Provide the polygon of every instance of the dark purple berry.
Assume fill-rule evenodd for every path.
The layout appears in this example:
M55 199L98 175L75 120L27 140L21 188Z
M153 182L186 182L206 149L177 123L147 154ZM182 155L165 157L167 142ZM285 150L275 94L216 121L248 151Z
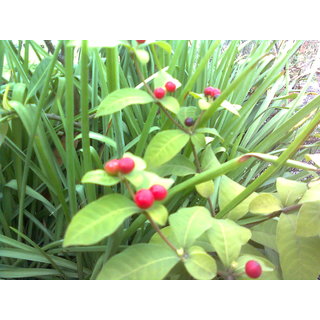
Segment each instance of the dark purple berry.
M189 117L185 119L185 125L189 127L193 125L194 125L194 119L190 117Z

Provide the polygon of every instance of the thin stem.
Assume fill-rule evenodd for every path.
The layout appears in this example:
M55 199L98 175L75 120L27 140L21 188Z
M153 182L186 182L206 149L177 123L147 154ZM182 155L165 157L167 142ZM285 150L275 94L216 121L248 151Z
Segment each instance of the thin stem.
M146 211L145 214L147 218L150 222L152 226L169 247L178 254L177 251L178 250L168 239L162 232L154 221ZM180 257L179 254L178 256Z
M249 228L266 221L280 215L281 213L285 213L287 214L295 211L300 209L302 205L303 204L297 204L287 207L283 208L280 210L275 211L266 216L265 219L251 223L245 224L244 226Z
M132 198L133 200L135 195L127 179L123 176L120 177L122 181L122 183L123 181L128 191Z

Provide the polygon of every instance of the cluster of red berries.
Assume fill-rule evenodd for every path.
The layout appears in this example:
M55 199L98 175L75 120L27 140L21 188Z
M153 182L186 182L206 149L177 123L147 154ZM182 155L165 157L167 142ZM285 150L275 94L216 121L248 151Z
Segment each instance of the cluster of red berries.
M154 185L148 189L142 189L138 191L135 195L134 200L137 206L142 209L146 209L150 208L153 204L155 200L160 201L165 199L167 195L167 191L163 186L159 185Z
M206 88L205 88L204 92L205 96L210 96L214 98L218 98L220 96L221 92L218 88L208 87Z
M104 169L109 175L116 176L120 172L124 174L128 174L129 173L134 169L135 165L134 161L130 158L126 157L128 158L116 159L114 159L109 161L105 163L104 168Z
M176 89L176 84L170 81L167 81L165 85L165 89L161 87L154 89L154 96L158 99L162 99L166 94L166 92L174 92Z
M142 44L146 42L146 40L137 40L135 41L139 44Z
M251 260L247 262L245 266L245 271L248 276L255 279L260 277L262 273L262 268L260 264L256 261L255 260Z

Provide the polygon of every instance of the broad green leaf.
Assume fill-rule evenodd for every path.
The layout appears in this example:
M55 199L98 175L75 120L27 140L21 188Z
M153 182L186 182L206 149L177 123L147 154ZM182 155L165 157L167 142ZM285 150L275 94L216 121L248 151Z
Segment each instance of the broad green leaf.
M240 226L233 221L228 219L214 219L211 228L207 231L207 235L212 245L215 249L219 257L225 266L228 267L238 258L242 245L247 243L251 237L251 233L249 229Z
M298 202L306 191L307 191L307 185L304 183L279 177L276 181L276 187L280 197L280 199L284 207L286 207Z
M248 277L245 273L245 266L248 261L253 260L257 261L261 266L262 270L262 274L261 275L257 280L261 279L265 273L273 272L274 270L274 266L271 262L266 259L259 256L251 255L246 254L239 257L236 263L237 267L235 268L235 272L240 273L241 275L238 279L252 280L252 278Z
M205 250L207 252L215 252L215 250L211 244L208 237L207 232L205 232L199 237L198 237L194 243L195 246L199 246Z
M135 53L138 59L142 64L146 64L148 63L150 59L149 54L146 50L138 49L134 51L136 52Z
M102 101L98 107L98 110L96 114L96 117L112 114L121 110L126 107L130 105L137 104L146 104L154 101L154 98L146 92L141 90L130 88L120 89L115 91L110 94Z
M74 245L88 245L96 243L114 232L121 225L124 220L133 214L139 212L140 210L132 201L119 194L113 194L104 196L97 200L92 202L79 211L72 219L67 229L63 245L64 247Z
M195 131L198 133L207 133L214 136L218 137L219 139L223 141L224 140L219 134L217 130L213 128L200 128Z
M297 222L297 214L291 214L281 214L278 224L277 233L277 244L283 276L285 280L316 280L320 272L320 237L300 237L296 234Z
M205 198L209 198L214 192L214 184L212 180L199 184L195 186L195 187L197 191L201 196Z
M201 110L206 110L210 108L211 104L210 102L209 102L205 99L199 99L198 101L198 105Z
M162 280L169 272L180 260L176 253L167 247L155 244L147 244L143 243L141 244L133 245L122 252L112 257L103 267L96 280Z
M230 202L246 188L235 182L226 176L222 176L220 183L219 192L219 206L221 210ZM247 214L249 210L249 205L253 199L258 195L254 192L246 199L228 213L227 218L234 220L238 220Z
M162 70L158 72L157 76L154 80L154 88L164 87L166 83L166 82L170 81L176 84L176 89L178 89L181 85L181 84L178 80L174 78L169 74L163 70Z
M176 176L184 176L194 174L196 173L196 169L194 163L189 159L182 155L177 155L176 157L157 168L153 171L161 176L175 175Z
M212 223L212 218L209 211L206 208L198 206L189 208L185 208L178 210L178 212L169 216L169 222L172 229L180 246L184 248L189 248L195 241L198 237L211 227Z
M171 96L165 96L165 97L160 100L162 101L160 101L164 108L165 108L175 114L177 114L179 111L180 107L179 103L177 99Z
M277 197L270 193L261 193L252 200L249 205L249 211L254 214L269 214L282 208L281 203L281 202Z
M250 229L252 233L252 235L251 240L256 242L262 245L270 248L276 251L277 251L276 237L277 221L272 219L271 219L264 222L258 224Z
M315 236L320 235L320 200L312 202L307 202L302 205L299 211L297 222L297 229L296 233L298 236L305 237L311 237Z
M232 113L238 116L240 116L238 111L242 108L241 107L240 105L233 104L225 100L221 103L221 107L222 107Z
M164 235L175 247L179 248L179 243L178 243L173 230L172 227L168 226L166 227L161 229L161 231ZM149 242L149 243L161 245L165 245L165 244L164 240L160 237L158 233L155 233L151 238Z
M156 184L161 185L167 189L169 189L174 182L174 180L170 178L163 178L152 172L134 170L129 174L126 175L126 177L130 182L133 186L134 185L137 190L140 189L146 188L147 189Z
M166 224L168 217L168 212L165 206L162 205L158 203L155 203L152 207L146 210L150 216L158 225L162 226Z
M317 167L320 167L320 153L315 153L317 154L309 154L305 155L306 160L309 161L313 161Z
M205 148L206 144L206 142L204 134L200 133L196 133L191 136L191 140L195 147L197 153L204 148Z
M106 173L106 171L101 169L97 169L99 170L95 170L87 172L83 177L81 181L81 183L88 183L101 185L106 186L111 186L116 184L120 182L120 178L116 176L112 176Z
M189 139L189 135L179 130L167 130L160 132L154 136L147 147L145 154L144 159L147 163L147 167L157 167L170 160L181 151L181 150L187 143Z
M216 168L220 166L220 163L216 157L216 156L213 150L212 149L211 145L208 145L202 153L201 158L200 158L202 170L205 171L209 169Z
M194 118L192 119L196 120L200 114L200 112L199 108L191 106L187 106L189 107L181 107L177 115L178 118L180 122L184 125L185 121L185 119L190 118Z
M208 280L212 279L216 276L217 270L217 266L215 261L213 257L206 253L204 249L198 246L193 246L189 248L187 253L188 257L184 262L186 268L190 275L194 278L198 280Z
M320 184L316 184L313 186L304 193L306 194L304 194L299 202L299 203L303 203L311 201L316 201L320 199Z

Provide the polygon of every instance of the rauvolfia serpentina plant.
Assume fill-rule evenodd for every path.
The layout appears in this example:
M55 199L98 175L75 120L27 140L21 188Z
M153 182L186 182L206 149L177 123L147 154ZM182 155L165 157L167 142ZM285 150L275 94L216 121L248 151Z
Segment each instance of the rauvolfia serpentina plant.
M318 66L314 64L302 91L294 91L295 80L289 76L290 59L301 45L302 41L277 43L270 41L161 41L133 40L110 43L60 42L51 56L33 40L24 44L30 50L20 56L9 41L0 42L0 63L4 56L15 73L3 76L6 82L3 88L0 135L1 195L5 200L0 202L0 278L125 279L316 279L320 273L319 154L314 153L318 143L306 143L320 122L320 97L316 97L306 105L302 104L308 84ZM42 61L35 69L23 61L33 49ZM62 45L66 49L62 65L58 58ZM74 56L79 52L79 64Z
M125 245L123 249L104 260L95 279L197 279L201 280L222 279L316 279L320 272L320 204L319 197L320 185L317 181L311 184L280 178L276 179L276 192L255 192L258 188L266 182L284 166L292 166L315 172L319 171L318 167L289 159L313 131L320 120L320 112L316 113L304 128L278 157L263 153L249 152L220 162L211 146L214 140L219 148L219 142L224 142L224 138L217 129L208 125L208 120L219 112L229 112L241 117L241 107L225 99L237 88L235 82L246 79L254 68L263 60L264 56L251 61L241 75L224 90L212 87L203 88L203 93L188 92L188 86L181 88L181 83L168 72L159 71L152 81L154 87L144 79L140 64L146 64L147 50L143 54L127 44L127 49L131 51L135 67L143 85L142 89L124 88L113 90L99 105L96 117L111 116L132 105L152 105L150 113L158 108L174 128L164 128L154 135L146 146L143 159L131 153L124 153L123 158L107 161L104 168L87 172L82 179L83 184L95 184L109 187L121 183L123 192L106 195L88 204L74 216L67 230L63 246L93 245L123 229L120 241ZM268 168L245 188L228 177L229 173L239 168L250 159L272 163ZM187 93L198 99L198 104L190 106L181 106L183 99L175 98L178 89L184 99ZM120 164L126 159L131 159L129 171L123 171ZM117 56L117 48L111 48L109 53ZM137 236L152 232L150 237ZM220 211L216 212L217 203Z

